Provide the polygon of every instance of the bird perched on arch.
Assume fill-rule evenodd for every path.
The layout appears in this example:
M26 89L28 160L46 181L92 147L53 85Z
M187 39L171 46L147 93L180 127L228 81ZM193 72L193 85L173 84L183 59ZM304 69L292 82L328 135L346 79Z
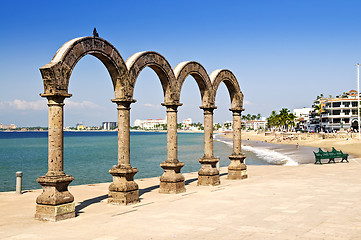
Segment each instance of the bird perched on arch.
M99 35L95 27L94 28L93 33L93 37L99 37Z

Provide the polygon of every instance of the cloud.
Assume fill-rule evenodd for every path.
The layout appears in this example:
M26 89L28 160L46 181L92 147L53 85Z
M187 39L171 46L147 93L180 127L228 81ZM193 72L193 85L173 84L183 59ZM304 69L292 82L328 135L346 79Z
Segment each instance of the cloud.
M68 99L67 98L64 102L67 109L85 109L83 108L92 109L97 109L101 107L99 105L94 103L90 101L75 102Z
M16 99L12 101L8 101L0 102L0 109L6 109L25 110L35 110L37 111L42 110L46 110L47 108L46 100L30 101Z
M46 99L35 101L29 101L17 99L10 101L6 101L0 102L0 109L7 110L28 110L43 111L48 109L47 103ZM67 99L63 102L66 104L66 108L69 109L81 109L85 108L92 109L97 109L101 106L89 101L75 102Z
M158 105L147 103L145 104L143 104L143 106L156 109L159 109L163 106L156 104Z

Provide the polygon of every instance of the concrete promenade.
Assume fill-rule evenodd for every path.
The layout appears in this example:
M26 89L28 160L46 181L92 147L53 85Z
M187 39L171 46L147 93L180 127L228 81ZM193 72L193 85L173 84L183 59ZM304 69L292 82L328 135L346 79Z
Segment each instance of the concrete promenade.
M221 185L214 187L197 186L197 173L185 174L187 192L177 195L159 194L159 178L136 180L140 187L141 203L127 206L116 206L107 204L108 183L92 185L71 186L70 190L75 198L77 217L59 222L41 222L34 219L36 198L41 190L36 190L17 195L13 192L0 193L0 239L82 239L105 240L128 239L361 239L361 159L354 159L347 163L317 165L311 164L295 166L248 166L248 180L227 180L224 173L221 178Z

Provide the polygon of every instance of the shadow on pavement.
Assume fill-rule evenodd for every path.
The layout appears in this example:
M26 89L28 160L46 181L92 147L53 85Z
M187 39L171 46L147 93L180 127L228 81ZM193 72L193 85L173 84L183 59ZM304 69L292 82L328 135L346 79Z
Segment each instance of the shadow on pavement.
M81 213L82 213L81 210L90 205L96 203L98 203L107 198L108 198L108 194L104 195L89 199L82 202L80 202L80 204L75 207L76 216L80 215L78 214Z
M89 206L89 205L101 202L103 200L108 198L108 194L104 195L89 199L82 202L80 202L80 204L75 207L76 216L77 216L82 213L84 213L81 210ZM139 189L139 196L143 195L144 194L160 187L159 183L158 185L151 186L143 189ZM185 185L189 185L189 184L198 180L198 178L192 178L185 181ZM227 175L227 173L223 173L219 175L222 176Z

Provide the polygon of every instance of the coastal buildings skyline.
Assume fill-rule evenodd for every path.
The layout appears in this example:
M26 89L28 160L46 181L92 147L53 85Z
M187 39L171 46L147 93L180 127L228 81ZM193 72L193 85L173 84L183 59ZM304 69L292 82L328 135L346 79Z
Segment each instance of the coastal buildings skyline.
M330 96L325 98L322 94L316 98L311 107L306 107L299 109L293 109L292 111L295 118L295 125L293 130L315 132L326 131L328 132L341 129L353 131L357 130L358 126L357 109L357 90L350 90L334 97ZM144 120L136 119L131 125L133 129L146 130L166 130L167 119L166 115L164 119L158 118L154 119L148 118ZM248 114L242 116L242 126L248 130L267 129L267 122L266 117L259 115L253 115ZM82 120L74 126L65 126L64 130L70 131L77 130L113 130L117 128L117 121L103 122L99 125L86 125ZM192 125L193 122L191 118L187 118L183 120L178 119L178 124L182 125L181 129L186 130L198 131L202 130L203 121L199 121L196 125ZM37 130L38 128L47 129L45 126L19 126L19 127L12 123L7 125L0 123L0 130L27 130L27 127L32 130ZM227 121L214 123L216 129L218 124L224 131L231 130L232 125L230 120ZM231 124L227 126L229 122Z

